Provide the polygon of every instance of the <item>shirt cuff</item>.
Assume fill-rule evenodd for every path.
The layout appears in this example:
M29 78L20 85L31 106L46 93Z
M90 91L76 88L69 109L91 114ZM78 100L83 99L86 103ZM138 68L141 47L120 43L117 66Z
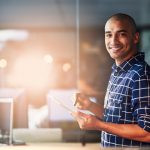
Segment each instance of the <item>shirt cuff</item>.
M138 121L138 125L145 130L145 131L150 132L150 117L148 116L149 117L141 116Z

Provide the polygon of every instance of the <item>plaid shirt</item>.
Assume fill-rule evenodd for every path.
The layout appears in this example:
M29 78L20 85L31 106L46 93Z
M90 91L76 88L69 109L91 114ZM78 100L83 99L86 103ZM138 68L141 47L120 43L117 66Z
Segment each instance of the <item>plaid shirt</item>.
M106 95L105 98L105 104L104 121L119 124L137 124L142 128L147 131L150 132L150 68L146 63L144 60L144 54L142 53L138 53L138 54L129 60L124 62L124 63L119 66L113 65L112 69L113 69L109 82ZM131 146L129 147L136 146L150 146L150 142L148 143L140 142L123 138L116 135L115 135L102 131L101 136L101 143L104 147L111 146Z

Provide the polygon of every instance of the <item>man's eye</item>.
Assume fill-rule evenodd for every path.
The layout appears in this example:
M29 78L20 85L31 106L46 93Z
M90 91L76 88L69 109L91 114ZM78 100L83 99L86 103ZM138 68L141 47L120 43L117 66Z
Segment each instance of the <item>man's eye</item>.
M105 37L109 38L113 35L110 34L105 34Z
M127 36L126 33L122 32L124 33L120 33L120 36L125 37L123 36Z

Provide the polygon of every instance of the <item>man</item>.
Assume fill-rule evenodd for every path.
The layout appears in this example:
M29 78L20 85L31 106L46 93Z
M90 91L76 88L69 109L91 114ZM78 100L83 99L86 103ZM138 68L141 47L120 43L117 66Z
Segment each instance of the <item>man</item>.
M136 25L132 17L125 14L119 14L114 15L109 18L105 25L105 42L106 48L111 57L116 61L112 68L113 69L110 78L105 98L105 103L104 108L96 103L90 101L88 97L82 93L77 95L76 106L79 109L92 111L91 112L96 115L90 115L79 111L71 113L78 122L81 129L90 130L101 130L101 143L104 147L113 146L128 146L132 147L137 146L150 146L150 68L144 60L144 54L137 51L137 44L139 40L139 34L136 30Z

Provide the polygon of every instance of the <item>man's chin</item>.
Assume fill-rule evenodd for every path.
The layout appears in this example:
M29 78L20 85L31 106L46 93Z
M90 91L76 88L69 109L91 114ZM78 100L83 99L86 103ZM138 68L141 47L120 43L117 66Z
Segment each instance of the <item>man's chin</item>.
M113 53L111 53L110 56L112 59L117 59L118 57L118 55Z

